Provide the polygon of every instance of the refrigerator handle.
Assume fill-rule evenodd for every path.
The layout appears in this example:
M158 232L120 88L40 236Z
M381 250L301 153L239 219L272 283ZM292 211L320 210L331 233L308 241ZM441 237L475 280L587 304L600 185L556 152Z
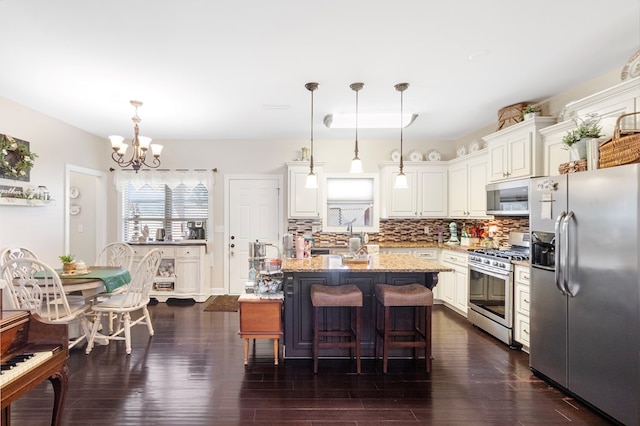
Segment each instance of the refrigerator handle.
M564 269L562 253L562 246L561 246L563 239L561 235L561 224L566 215L566 211L562 211L556 218L554 230L555 230L555 269L554 273L555 279L555 283L557 287L563 294L567 294L562 284Z
M563 246L562 252L563 258L562 260L563 264L563 274L562 272L563 280L563 286L567 294L573 297L576 296L569 289L569 266L570 253L569 248L570 244L569 231L569 224L571 220L574 216L574 214L571 210L566 216L562 222Z

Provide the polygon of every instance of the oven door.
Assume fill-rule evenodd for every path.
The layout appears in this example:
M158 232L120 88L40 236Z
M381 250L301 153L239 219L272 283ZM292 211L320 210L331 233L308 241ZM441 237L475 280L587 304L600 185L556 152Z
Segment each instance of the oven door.
M482 315L508 328L512 328L513 319L512 314L513 301L512 300L512 273L500 273L486 270L474 265L469 265L469 308Z

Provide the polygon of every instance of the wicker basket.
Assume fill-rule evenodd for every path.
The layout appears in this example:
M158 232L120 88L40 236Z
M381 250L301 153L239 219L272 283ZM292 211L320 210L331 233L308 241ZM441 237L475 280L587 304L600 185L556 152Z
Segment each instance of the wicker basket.
M511 105L503 108L498 111L498 125L497 130L500 130L523 121L522 112L528 104L526 103L519 103L517 104Z
M640 112L635 112L622 115L617 119L614 132L612 139L602 144L599 149L599 168L605 168L640 162L640 130L636 129L630 130L621 130L621 122L623 118L639 114Z
M587 170L587 159L581 159L581 160L564 163L560 164L558 169L560 174L564 174L585 171Z

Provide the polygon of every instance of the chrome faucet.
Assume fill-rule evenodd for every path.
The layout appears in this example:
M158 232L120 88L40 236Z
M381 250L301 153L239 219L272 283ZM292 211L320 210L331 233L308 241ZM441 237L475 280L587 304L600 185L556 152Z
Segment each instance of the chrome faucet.
M354 218L354 219L348 222L347 223L347 232L351 235L353 235L353 224L357 219L358 218Z

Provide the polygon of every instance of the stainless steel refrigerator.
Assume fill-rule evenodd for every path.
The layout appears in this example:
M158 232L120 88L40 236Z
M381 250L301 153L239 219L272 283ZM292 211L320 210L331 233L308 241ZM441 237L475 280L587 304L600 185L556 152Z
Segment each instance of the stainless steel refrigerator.
M533 178L530 182L531 276L530 347L530 365L533 372L592 405L614 419L627 425L640 425L640 280L639 257L640 165L636 164L551 177Z

